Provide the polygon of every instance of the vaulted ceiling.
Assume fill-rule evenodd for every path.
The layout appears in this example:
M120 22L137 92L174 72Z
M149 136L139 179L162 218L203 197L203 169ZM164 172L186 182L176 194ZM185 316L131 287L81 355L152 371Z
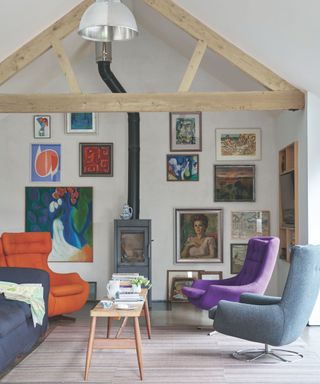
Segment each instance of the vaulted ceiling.
M320 27L315 15L319 14L320 6L317 0L296 1L284 0L279 1L275 0L243 0L239 1L229 0L175 0L176 3L252 57L298 88L320 94L320 78L317 71L320 66L320 51L317 47ZM19 4L18 14L12 0L1 0L1 14L0 33L8 38L2 40L0 47L0 60L2 60L62 16L81 1L77 0L55 0L54 2L46 0L28 0ZM152 33L157 35L189 59L192 55L197 39L193 41L187 34L146 5L143 0L123 1L128 4L133 10L138 22ZM264 88L250 77L215 53L207 51L201 65L204 69L213 74L233 90L260 90Z

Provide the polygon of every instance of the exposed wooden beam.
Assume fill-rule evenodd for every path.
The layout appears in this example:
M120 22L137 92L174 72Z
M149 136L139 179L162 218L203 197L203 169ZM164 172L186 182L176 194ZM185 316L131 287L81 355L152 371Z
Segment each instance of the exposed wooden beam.
M79 24L82 15L88 6L92 4L95 0L84 0L77 6L60 19L38 35L0 63L0 85L4 83L22 69L48 50L51 46L51 39L54 34L57 39L62 39L74 30Z
M52 47L54 50L57 56L60 66L69 85L70 91L74 93L80 93L81 91L80 87L77 80L70 62L66 54L62 44L61 40L58 39L54 37L51 39Z
M248 55L231 43L222 37L189 13L171 0L145 0L143 1L197 40L204 40L210 49L219 54L247 74L270 90L294 90L296 88L274 73L266 67Z
M235 92L203 93L181 92L173 93L121 94L56 94L52 95L36 94L0 94L0 113L38 113L43 111L52 113L59 112L174 112L183 111L187 112L191 110L204 111L238 111L277 110L300 109L304 109L304 96L301 92L295 91L267 91L265 92Z
M179 88L179 92L185 92L189 91L190 88L193 80L196 74L207 47L207 43L203 40L199 40L197 44L194 52L191 58L186 71L183 78Z

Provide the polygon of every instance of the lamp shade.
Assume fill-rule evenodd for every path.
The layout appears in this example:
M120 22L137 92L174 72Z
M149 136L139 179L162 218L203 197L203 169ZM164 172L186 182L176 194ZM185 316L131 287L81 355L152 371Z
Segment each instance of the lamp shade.
M131 39L137 35L138 31L137 25L134 17L131 11L119 0L98 0L89 7L84 13L81 19L78 31L81 37L88 40L104 42L118 40L127 40Z

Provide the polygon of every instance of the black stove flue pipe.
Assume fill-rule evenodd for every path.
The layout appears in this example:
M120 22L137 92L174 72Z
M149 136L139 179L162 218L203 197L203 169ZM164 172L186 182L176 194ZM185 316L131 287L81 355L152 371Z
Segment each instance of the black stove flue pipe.
M133 211L132 219L139 219L140 203L140 117L139 113L135 112L133 113L128 113L128 201L128 205L132 207ZM102 79L113 93L126 93L126 92L111 70L111 43L96 43L96 47L97 61L99 73Z

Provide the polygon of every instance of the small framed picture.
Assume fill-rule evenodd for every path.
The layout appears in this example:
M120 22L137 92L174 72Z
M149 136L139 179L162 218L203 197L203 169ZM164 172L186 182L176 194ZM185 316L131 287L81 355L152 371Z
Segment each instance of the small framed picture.
M254 236L270 236L270 211L240 211L238 212L231 212L231 221L232 225L231 234L231 238L235 240L247 240Z
M206 280L221 280L223 276L222 271L199 271L199 279Z
M236 128L234 129L216 129L216 160L239 160L243 161L250 160L261 160L261 130L258 128L252 128L244 129Z
M188 286L190 286L189 282L190 278L192 282L197 279L199 278L199 271L197 270L167 270L167 301L172 301L173 281L177 279L180 279L180 281L185 280L189 281L188 282ZM185 296L185 301L187 301L187 299Z
M167 163L167 181L176 181L180 182L193 181L199 181L199 155L186 154L184 155L174 155L168 154L166 159Z
M214 165L214 202L255 202L255 165Z
M96 133L96 118L95 113L90 113L76 112L74 113L67 113L66 118L66 132L69 133Z
M222 209L175 209L175 243L176 263L223 263L223 251L222 232L223 228L222 221Z
M201 112L192 112L190 113L170 113L170 152L187 151L202 151Z
M47 139L51 137L51 116L49 115L35 115L33 116L34 134L34 138L37 139Z
M188 299L182 292L182 288L187 287L191 287L194 281L194 279L190 278L181 278L175 277L177 278L173 278L172 283L170 299L170 302L179 302L188 303Z
M31 182L61 182L61 144L31 144Z
M89 302L93 302L97 300L96 296L97 292L97 282L88 282L89 286L89 295L87 301Z
M242 267L243 266L247 251L247 244L230 244L230 249L231 259L230 257L231 263L231 274L237 274L241 271Z
M113 176L113 143L79 143L80 169L80 176L86 176L109 177Z

